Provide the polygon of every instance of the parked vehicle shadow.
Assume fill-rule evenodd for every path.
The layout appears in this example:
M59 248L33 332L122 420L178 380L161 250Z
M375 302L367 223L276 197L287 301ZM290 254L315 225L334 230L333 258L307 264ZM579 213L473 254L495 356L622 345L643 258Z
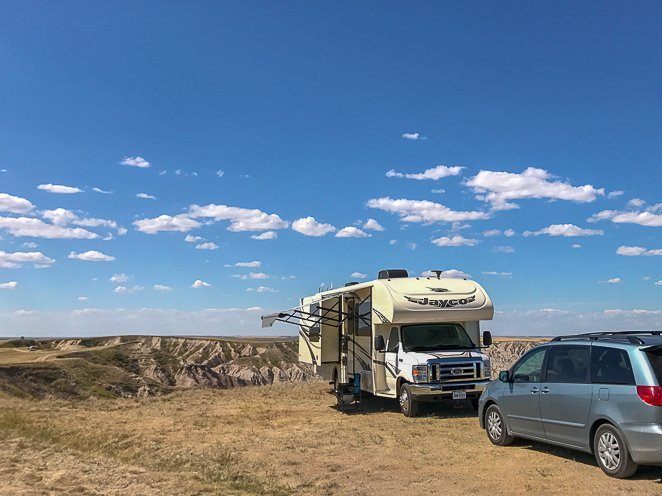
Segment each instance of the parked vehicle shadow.
M569 459L582 464L593 466L596 470L600 470L593 455L588 453L555 446L540 442L531 441L522 439L516 439L511 447L542 452L561 458ZM640 466L636 474L631 478L635 480L648 480L655 481L662 484L662 467L656 466Z
M423 417L454 418L469 418L477 416L477 412L471 405L469 401L449 402L428 403L422 402L420 405L418 416ZM361 405L355 409L349 409L342 413L369 415L387 412L394 413L400 413L400 408L396 399L379 397L368 393L363 393ZM337 409L336 404L331 407Z

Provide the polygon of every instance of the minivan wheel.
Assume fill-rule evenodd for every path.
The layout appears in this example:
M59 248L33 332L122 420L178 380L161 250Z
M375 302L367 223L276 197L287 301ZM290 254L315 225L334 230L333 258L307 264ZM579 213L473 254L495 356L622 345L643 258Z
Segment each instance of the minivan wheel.
M509 435L507 429L503 415L497 405L494 404L489 406L485 414L485 427L489 440L494 444L500 446L505 446L511 444L514 440L513 436Z
M597 462L600 467L607 475L617 478L627 478L632 476L637 470L638 466L632 459L628 449L621 435L613 425L609 424L604 424L596 430L593 441L594 454Z
M411 392L409 384L405 383L400 387L400 391L398 397L399 402L401 411L405 416L410 417L414 417L418 414L419 402L415 400Z

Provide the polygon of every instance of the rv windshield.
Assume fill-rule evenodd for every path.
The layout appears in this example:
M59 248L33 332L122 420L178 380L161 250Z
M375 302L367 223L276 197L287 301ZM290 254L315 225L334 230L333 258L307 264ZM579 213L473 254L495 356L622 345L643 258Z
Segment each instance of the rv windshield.
M471 349L476 347L462 326L458 324L419 324L415 325L407 325L401 327L401 339L403 347L405 351L424 351L466 349Z

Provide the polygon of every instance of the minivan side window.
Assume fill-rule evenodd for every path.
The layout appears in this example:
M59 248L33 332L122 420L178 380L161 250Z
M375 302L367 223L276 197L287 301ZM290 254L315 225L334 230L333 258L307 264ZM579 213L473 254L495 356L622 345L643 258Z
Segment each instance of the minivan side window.
M549 352L545 382L554 383L581 383L588 384L590 379L589 376L590 348L587 346L551 346Z
M596 346L592 346L591 355L591 379L594 384L634 385L635 383L631 365L627 352L621 349Z
M529 354L522 358L513 368L512 378L514 383L521 383L542 382L542 367L547 347L529 352Z

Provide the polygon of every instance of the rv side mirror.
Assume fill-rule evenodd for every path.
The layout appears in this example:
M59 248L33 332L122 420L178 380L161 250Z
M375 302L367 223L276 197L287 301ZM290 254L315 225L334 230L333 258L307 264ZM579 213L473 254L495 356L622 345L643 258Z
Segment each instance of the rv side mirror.
M509 373L508 371L500 371L498 377L501 382L506 383L510 382L510 378Z
M374 347L376 351L381 352L385 351L386 347L384 337L381 335L376 335L374 341Z
M491 346L493 342L492 340L492 336L490 331L485 331L484 330L482 339L484 347L485 346Z

